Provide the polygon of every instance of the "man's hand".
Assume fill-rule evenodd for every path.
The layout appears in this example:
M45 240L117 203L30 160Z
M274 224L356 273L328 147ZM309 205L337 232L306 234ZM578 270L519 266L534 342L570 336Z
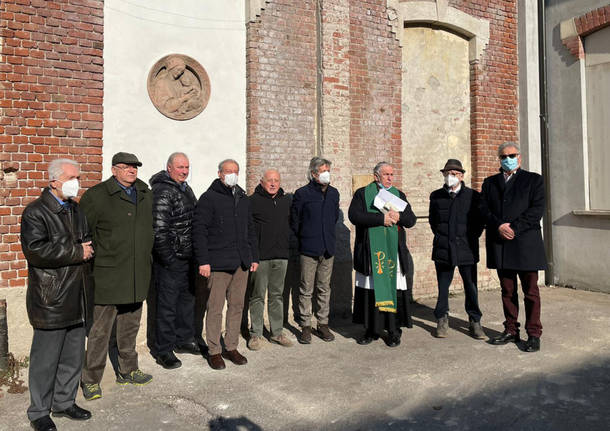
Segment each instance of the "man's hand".
M211 266L208 264L204 265L200 265L199 268L199 274L204 277L208 278L210 276L211 272Z
M498 229L498 231L501 237L507 240L511 240L514 239L515 235L509 223L505 223L501 225L500 225Z
M400 215L398 212L391 210L384 215L384 226L388 227L398 223Z
M92 258L94 254L94 251L91 240L87 242L81 243L81 245L83 249L83 261L87 261Z
M259 265L259 263L253 262L250 267L250 272L256 272Z

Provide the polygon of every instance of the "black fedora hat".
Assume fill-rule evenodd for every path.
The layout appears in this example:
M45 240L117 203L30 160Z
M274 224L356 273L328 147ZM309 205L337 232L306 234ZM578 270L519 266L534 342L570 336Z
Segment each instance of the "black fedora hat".
M461 172L464 173L465 171L462 166L462 164L459 160L455 159L448 159L443 169L439 170L442 172L450 170L456 170Z

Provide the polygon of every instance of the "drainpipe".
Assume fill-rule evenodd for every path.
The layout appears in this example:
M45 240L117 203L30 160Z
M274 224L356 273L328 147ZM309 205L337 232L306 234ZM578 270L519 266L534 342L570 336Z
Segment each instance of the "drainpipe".
M322 38L322 0L317 0L316 3L316 121L315 126L316 140L314 150L314 156L321 156L322 152L323 136L322 110L323 86L322 55L323 55Z
M545 0L538 0L538 38L539 60L539 88L540 110L540 132L542 159L542 174L544 179L546 202L545 212L543 218L543 231L546 255L548 262L548 267L545 273L545 285L554 285L554 263L553 248L552 225L553 220L552 215L550 173L550 157L548 133L548 102L547 79L546 68L547 64L546 51Z

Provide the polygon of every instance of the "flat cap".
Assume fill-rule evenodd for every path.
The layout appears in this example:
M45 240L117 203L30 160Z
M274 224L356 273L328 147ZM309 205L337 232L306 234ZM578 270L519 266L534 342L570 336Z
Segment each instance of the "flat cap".
M112 158L112 166L116 165L120 163L128 164L129 165L142 166L142 164L139 160L136 155L130 153L124 152L117 152Z

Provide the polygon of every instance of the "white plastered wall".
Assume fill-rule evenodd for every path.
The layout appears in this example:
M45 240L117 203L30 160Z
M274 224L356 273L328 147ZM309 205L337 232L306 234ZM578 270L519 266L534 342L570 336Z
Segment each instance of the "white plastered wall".
M147 182L153 174L164 168L168 155L176 150L189 154L192 169L189 182L198 196L206 190L212 180L217 177L217 163L224 158L236 158L242 169L240 184L245 186L246 138L246 76L245 47L246 43L245 8L241 0L184 0L177 2L154 0L106 0L104 7L104 117L103 140L103 178L110 176L111 156L120 150L135 153L143 163L138 176ZM211 85L211 94L208 105L203 112L191 120L177 121L165 117L151 103L147 90L147 79L150 68L162 57L172 53L186 54L196 60L207 70Z

